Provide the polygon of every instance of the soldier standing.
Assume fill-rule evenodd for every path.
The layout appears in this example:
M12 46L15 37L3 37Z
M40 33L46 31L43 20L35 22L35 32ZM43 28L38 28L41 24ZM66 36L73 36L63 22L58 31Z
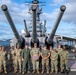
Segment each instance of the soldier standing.
M56 73L58 72L58 66L57 68L58 60L57 62L58 56L58 54L54 48L51 52L51 57L50 55L51 61L51 73L55 72L54 71L54 68Z
M62 49L60 44L58 44L58 48L56 50L58 54L58 69L61 70L61 64L62 66L61 59L61 54L63 50L64 49Z
M4 72L5 73L7 73L6 68L6 51L4 51L4 47L2 47L1 58L1 67L3 64Z
M11 52L10 57L11 55L10 60L10 66L12 67L13 64L14 70L14 74L16 72L15 65L15 51L14 46L11 46L11 50L10 48Z
M22 66L22 72L23 70L22 74L24 74L25 71L26 73L26 68L27 70L26 65L27 63L28 65L28 73L30 73L30 50L28 46L28 45L27 43L21 54L22 60L23 61Z
M46 46L45 44L44 48L41 53L42 61L42 74L44 71L44 65L46 65L47 73L49 73L49 58L50 54L49 49L48 51Z
M15 73L17 73L18 67L19 65L19 70L21 74L21 56L22 48L21 50L20 45L17 45L17 48L15 50L15 58L14 62L15 66Z
M64 70L64 64L66 68L66 73L68 74L69 73L68 62L68 58L69 52L67 51L65 46L63 46L63 50L61 56L61 64L62 62L61 69L63 74Z
M34 43L34 48L32 48L31 53L30 51L32 61L33 67L33 72L34 74L36 69L38 74L39 72L39 60L40 52L38 48L37 49L37 45L38 44Z

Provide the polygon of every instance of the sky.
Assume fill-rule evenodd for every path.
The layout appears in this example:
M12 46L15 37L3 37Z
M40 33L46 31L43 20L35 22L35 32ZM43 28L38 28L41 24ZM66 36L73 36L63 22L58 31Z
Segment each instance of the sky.
M60 6L63 5L67 6L66 7L66 11L65 11L61 21L56 32L56 35L59 35L71 37L76 37L76 17L75 13L76 15L76 9L75 11L76 7L76 0L40 0L38 1L45 2L44 5L43 7L42 5L43 10L41 11L43 12L40 17L41 18L41 22L42 21L46 20L46 24L47 32L50 33L51 33L53 27L57 18L58 14L60 10ZM20 34L22 29L23 30L24 29L24 25L23 20L25 19L27 23L27 27L28 26L30 21L30 17L31 17L29 13L28 15L29 6L24 4L26 3L24 2L33 1L31 0L0 0L0 40L5 39L12 39L14 36L10 26L5 16L3 10L2 12L1 6L4 4L8 6L8 9L10 14L17 29Z

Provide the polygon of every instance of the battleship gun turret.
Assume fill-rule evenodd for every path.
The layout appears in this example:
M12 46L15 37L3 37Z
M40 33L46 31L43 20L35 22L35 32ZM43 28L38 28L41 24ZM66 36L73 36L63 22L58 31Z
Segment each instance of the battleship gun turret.
M18 32L16 28L12 19L9 13L8 9L6 5L2 5L1 7L4 12L5 15L8 21L13 32L15 37L17 40L16 46L17 44L21 44L22 42L22 41L21 37L20 37Z
M52 44L53 43L53 39L57 29L60 22L65 10L66 10L66 8L63 4L60 8L60 11L56 21L51 33L51 34L47 40L46 39L47 44Z
M40 46L44 47L42 46L47 45L47 47L48 49L51 44L51 47L54 43L55 42L56 44L57 40L53 38L56 36L54 36L55 34L61 19L63 15L66 8L63 4L60 8L60 11L54 26L52 31L50 35L50 36L46 34L46 20L44 20L44 24L42 24L42 22L40 20L40 14L43 14L41 12L43 11L39 9L41 8L39 8L40 2L37 0L33 0L31 5L29 13L30 11L31 14L30 15L32 16L29 27L29 29L27 29L26 20L24 20L25 30L24 32L24 28L22 33L20 37L19 35L12 20L10 15L8 11L8 9L6 5L2 5L2 7L1 7L4 12L7 19L10 25L15 36L14 40L13 38L12 41L12 45L13 43L15 47L17 43L20 43L21 44L21 48L24 48L25 44L27 43L31 49L34 45L34 43L37 43L38 48Z
M26 35L24 36L29 37L30 37L30 33L28 31L26 24L26 20L24 20L25 29Z

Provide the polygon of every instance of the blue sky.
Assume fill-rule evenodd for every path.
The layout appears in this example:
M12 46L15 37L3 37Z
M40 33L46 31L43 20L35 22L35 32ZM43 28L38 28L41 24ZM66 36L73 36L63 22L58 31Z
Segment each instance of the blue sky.
M66 6L66 10L61 21L57 30L56 34L64 36L75 37L76 37L76 17L75 13L76 15L76 9L75 11L76 5L76 0L38 0L42 2L46 2L45 5L46 6L42 6L43 10L43 14L41 14L41 21L45 20L47 21L46 25L47 29L47 32L51 33L51 31L57 18L57 16L59 12L60 7L61 5L65 5ZM32 1L30 0L1 0L0 2L0 7L1 7L1 5L6 4L8 7L8 9L12 18L17 29L19 33L20 33L23 28L24 30L24 25L23 20L26 19L27 23L28 26L29 24L30 15L28 14L28 10L29 6L25 6L25 1ZM3 39L8 39L14 37L13 33L5 16L2 10L1 9L1 8L0 9L0 40Z

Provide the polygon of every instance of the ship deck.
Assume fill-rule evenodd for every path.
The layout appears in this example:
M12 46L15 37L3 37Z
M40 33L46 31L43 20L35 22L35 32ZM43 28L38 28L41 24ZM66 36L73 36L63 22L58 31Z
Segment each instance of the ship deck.
M76 72L72 71L74 72L69 72L69 74L63 73L65 74L61 74L60 72L56 74L54 73L48 73L50 74L45 73L41 74L42 73L36 74L38 73L28 73L30 74L26 73L26 75L76 75ZM12 72L6 73L8 74L1 73L0 75L23 75L19 73L14 74L13 70ZM25 74L24 73L24 75L25 75Z

